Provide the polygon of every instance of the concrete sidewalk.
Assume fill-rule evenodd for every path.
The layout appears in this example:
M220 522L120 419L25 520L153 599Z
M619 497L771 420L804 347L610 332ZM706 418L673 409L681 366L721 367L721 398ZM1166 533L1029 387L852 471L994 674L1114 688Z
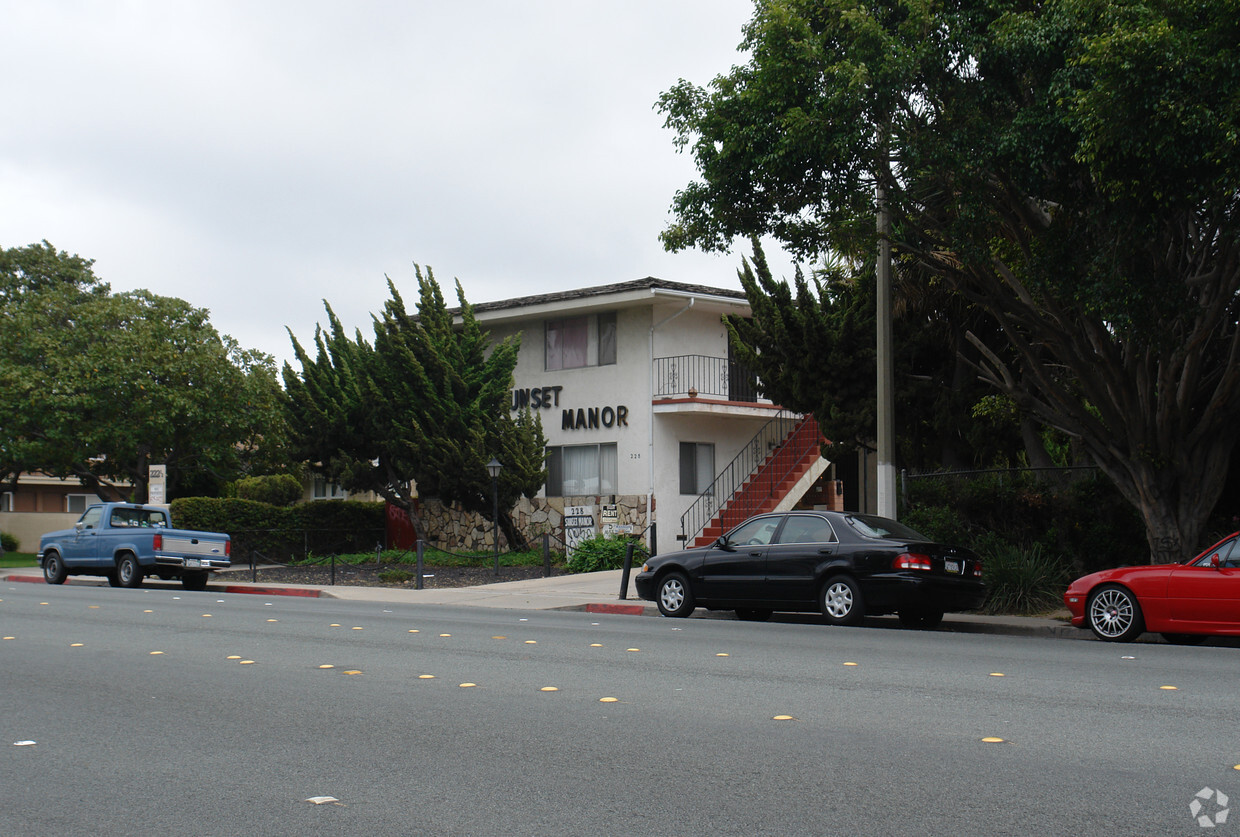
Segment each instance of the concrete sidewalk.
M631 583L627 599L620 599L621 570L608 571L504 582L468 587L416 590L401 588L350 586L340 585L327 587L257 583L248 582L240 572L216 573L206 592L321 597L352 601L417 604L443 604L525 610L557 610L659 616L655 603L637 599ZM1060 619L1037 617L989 616L969 614L947 614L940 629L945 631L1053 638L1093 639L1091 632L1075 629ZM0 581L44 582L40 571L37 567L6 570ZM67 584L105 586L103 578L83 576L70 578ZM735 618L731 611L714 612L699 608L692 618ZM181 590L180 583L153 579L143 583L149 586L166 586ZM801 614L788 617L813 621L814 615ZM896 624L894 619L875 619L874 624Z

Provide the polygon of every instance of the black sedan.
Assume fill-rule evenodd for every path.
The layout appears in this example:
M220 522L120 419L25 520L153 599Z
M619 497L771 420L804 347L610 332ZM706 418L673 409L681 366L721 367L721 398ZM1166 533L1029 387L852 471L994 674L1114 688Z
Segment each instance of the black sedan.
M981 560L972 550L933 543L914 530L888 518L863 514L823 511L795 511L760 515L747 520L709 546L651 557L635 580L637 593L644 599L655 601L664 616L686 617L698 606L714 609L735 609L742 619L766 620L773 611L820 611L830 624L855 625L865 616L896 613L906 626L929 628L939 625L945 612L977 609L985 599Z

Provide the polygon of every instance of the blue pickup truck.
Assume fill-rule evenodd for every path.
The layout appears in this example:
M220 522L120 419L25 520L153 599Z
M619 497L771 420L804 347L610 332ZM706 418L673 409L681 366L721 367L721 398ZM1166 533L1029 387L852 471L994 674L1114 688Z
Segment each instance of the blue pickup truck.
M145 576L152 575L165 579L180 579L184 587L191 590L204 590L211 572L230 567L231 540L228 534L172 529L168 510L159 506L119 503L107 503L88 507L72 529L51 532L41 536L38 557L47 584L62 584L69 575L105 576L113 587L139 587Z

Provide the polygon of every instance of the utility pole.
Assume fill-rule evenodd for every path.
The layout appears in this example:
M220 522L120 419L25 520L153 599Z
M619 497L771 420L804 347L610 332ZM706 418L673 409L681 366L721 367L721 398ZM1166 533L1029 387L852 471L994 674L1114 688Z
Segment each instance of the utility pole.
M893 357L890 217L883 180L887 167L885 158L881 163L876 185L878 249L876 269L876 287L877 435L877 510L879 515L893 519L897 518L896 491L896 471L894 459L894 380Z

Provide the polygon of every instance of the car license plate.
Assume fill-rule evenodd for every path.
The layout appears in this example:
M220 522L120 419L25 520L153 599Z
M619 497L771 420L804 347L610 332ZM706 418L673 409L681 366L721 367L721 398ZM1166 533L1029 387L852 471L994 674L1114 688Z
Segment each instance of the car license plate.
M961 567L959 561L948 560L944 560L944 570L949 573L955 573L957 574L961 572Z
M185 562L185 567L196 568L201 567L201 563L200 559L188 558Z

